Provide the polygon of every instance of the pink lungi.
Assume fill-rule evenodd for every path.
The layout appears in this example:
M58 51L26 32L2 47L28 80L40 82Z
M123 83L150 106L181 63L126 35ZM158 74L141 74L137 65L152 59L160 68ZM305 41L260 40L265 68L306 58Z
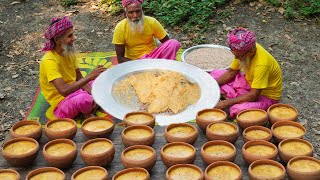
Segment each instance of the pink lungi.
M74 92L75 93L70 94L61 101L55 109L54 111L54 115L58 118L73 118L80 114L80 113L85 114L90 114L94 106L94 101L92 95L87 92L87 91L80 89ZM89 85L92 86L93 81L91 81L90 83L89 81Z
M227 98L234 98L239 96L248 92L251 88L249 84L246 80L245 78L245 74L238 73L234 79L233 79L228 83L220 87L221 94L225 94ZM249 109L253 109L255 108L267 110L269 106L279 102L276 100L270 99L264 96L259 96L258 100L254 102L246 102L239 104L235 104L229 108L231 118L235 118L237 114L243 110ZM214 79L218 79L221 75L227 71L228 70L213 70L210 74Z
M180 42L174 39L169 39L158 47L153 50L153 51L148 54L143 55L140 59L145 59L149 58L154 59L165 59L174 60L176 59L176 55L180 47Z

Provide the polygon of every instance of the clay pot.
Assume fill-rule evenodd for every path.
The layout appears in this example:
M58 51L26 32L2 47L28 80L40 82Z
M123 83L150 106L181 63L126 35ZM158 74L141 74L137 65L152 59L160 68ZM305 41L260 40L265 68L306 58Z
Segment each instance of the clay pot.
M228 161L232 162L235 160L236 156L236 149L234 145L229 142L220 140L215 140L217 141L210 141L204 144L201 148L201 152L200 154L203 161L208 165L214 162L221 161ZM223 145L226 149L222 150Z
M32 171L28 173L27 177L26 175L26 180L32 180L30 179L37 175L43 173L49 172L53 172L59 174L60 176L60 178L58 179L65 180L66 178L66 177L64 173L64 172L57 168L51 167L42 167L44 168L39 168ZM47 179L49 178L43 177L41 178L43 179Z
M196 157L196 149L191 145L187 143L181 142L175 142L171 143L168 143L164 145L161 149L161 159L164 164L168 167L170 167L176 164L192 164L194 161Z
M217 176L218 176L222 179L226 179L241 180L243 175L241 170L239 166L231 162L227 161L218 161L209 165L205 170L205 171L204 175L206 180L208 180L212 179ZM229 166L233 168L231 169L232 168L225 169L227 170L218 169L216 173L213 169L218 167L223 168L225 166ZM222 175L225 174L225 176Z
M45 133L49 140L59 139L64 138L69 139L73 139L76 134L77 130L77 126L75 121L73 119L65 118L60 118L62 119L57 119L50 121L47 122L45 126ZM60 129L55 129L55 128L59 128ZM59 123L61 123L61 125L58 124ZM53 124L56 123L57 123L57 124Z
M9 179L16 180L20 180L20 178L21 178L19 173L16 171L12 169L0 169L0 177L6 179L11 180ZM7 176L4 176L4 174L7 174Z
M192 164L178 164L171 166L166 172L166 179L169 180L180 179L184 179L187 177L189 178L187 179L199 180L203 180L204 176L204 175L201 169L198 167Z
M111 163L114 157L115 152L115 148L113 143L111 140L104 138L98 138L87 141L85 144L82 145L80 152L81 157L85 164L89 166L106 166L106 165Z
M155 138L155 134L153 129L151 127L144 125L134 125L126 128L122 131L121 136L123 144L127 147L135 145L143 145L152 146L154 142ZM142 134L142 133L146 133L147 134Z
M40 123L36 121L26 120L25 120L17 122L15 125L12 126L10 130L10 134L13 138L22 137L27 137L32 138L38 141L41 137L42 133L42 128Z
M242 148L242 153L244 161L249 165L253 162L257 160L264 159L276 160L276 159L278 155L278 150L276 146L270 142L265 141L261 140L252 140L254 141L250 141L244 144ZM249 152L248 153L248 148L252 147L253 146L257 146L255 150L260 152L256 154ZM262 148L262 147L266 146L270 148L267 149L271 151L268 155L266 152L267 150ZM258 144L259 145L261 146L259 148ZM260 153L264 153L263 155Z
M307 180L311 180L311 179L315 180L320 178L320 170L319 168L320 164L320 160L312 157L306 156L297 156L299 157L295 157L290 160L287 165L287 173L290 179L293 180L303 180L303 179ZM317 168L311 169L307 169L309 170L303 169L307 167L309 168L314 167L319 167L316 169ZM303 159L304 161L304 162L302 161ZM307 163L308 165L305 164ZM312 166L311 164L312 162Z
M87 119L82 123L81 128L81 130L85 135L87 137L90 139L97 138L108 138L111 133L113 132L115 125L112 119L105 117L92 117ZM98 122L102 123L101 126Z
M294 107L288 104L277 103L272 105L268 108L267 112L269 119L270 123L273 124L279 121L289 120L290 121L297 121L298 117L298 110ZM278 108L282 108L278 110L275 109Z
M227 141L233 144L236 142L239 136L239 131L238 126L235 125L235 124L228 122L213 122L207 126L206 135L206 136L209 141L214 140L222 140ZM231 131L229 132L222 131L226 129L226 128L228 129ZM225 128L221 128L221 127L225 127Z
M296 138L289 138L291 139L286 139L280 142L278 146L279 154L280 159L285 163L288 163L289 160L295 157L300 156L308 156L312 157L314 149L312 144L308 141L302 139ZM299 148L301 147L294 146L290 148L291 147L288 147L291 144L295 142L297 143L301 143L307 147L305 148L309 148L309 150L307 151ZM290 151L294 151L295 152L290 152ZM288 148L290 149L288 150L287 148Z
M59 168L59 169L66 168L70 167L77 155L77 149L76 145L72 140L68 139L58 139L48 142L43 148L43 156L50 166L53 166ZM58 151L51 150L52 146L59 144L62 144L60 143L68 144L70 148L72 147L69 152L65 154L59 155ZM53 152L48 152L48 148L51 151ZM59 148L60 151L63 148Z
M274 138L276 142L279 142L285 139L292 138L297 138L304 139L304 135L306 134L307 130L299 123L291 121L281 121L274 123L271 128L272 133ZM301 134L293 133L291 129L287 130L287 133L289 134L285 134L283 129L280 129L276 130L281 126L292 126L300 129L301 130Z
M139 125L144 125L148 126L152 128L155 126L155 116L152 114L148 112L129 112L131 113L127 113L124 118L124 124L125 122L126 126Z
M247 128L243 131L243 138L244 142L246 142L254 140L262 140L271 142L273 136L272 135L272 131L268 128L261 126L251 126Z
M227 121L227 114L222 110L215 108L211 109L205 109L198 112L196 116L196 122L198 126L201 130L205 132L207 127L210 123L215 122Z
M238 125L241 129L246 129L247 127L254 126L266 126L268 122L268 117L267 112L262 109L248 109L242 111L236 116L236 120Z
M133 179L146 180L150 180L150 176L149 172L145 169L144 168L140 168L136 167L137 168L129 168L122 170L118 172L113 176L112 180L117 180L119 179L117 178L122 179L122 176L128 175L129 173L133 176L132 177L128 176L125 176L129 179ZM140 176L142 177L139 177Z
M248 173L250 178L250 180L260 180L265 179L280 180L284 180L286 175L286 170L284 166L278 162L273 160L261 159L263 160L258 160L253 162L249 167L248 169ZM269 171L262 165L275 166L276 170L274 171ZM274 173L269 173L272 172Z
M193 125L186 123L175 123L168 125L165 129L164 135L167 142L185 142L190 144L194 144L198 137L198 130Z
M156 151L151 147L144 145L136 145L126 148L121 154L121 161L124 167L127 168L139 167L144 168L148 170L151 170L154 166L156 162Z
M35 139L23 137L18 137L20 138L15 138L5 142L2 148L2 154L4 158L5 158L7 162L14 166L26 166L31 164L36 158L39 151L39 144ZM29 144L33 146L29 148L31 149L29 150L30 149L27 150L25 145L18 144L25 141L30 142L32 142ZM16 148L19 147L24 148L17 154L18 149Z
M89 166L82 168L73 173L71 177L71 180L77 180L78 178L85 179L94 179L107 180L108 178L108 172L105 168L98 166Z

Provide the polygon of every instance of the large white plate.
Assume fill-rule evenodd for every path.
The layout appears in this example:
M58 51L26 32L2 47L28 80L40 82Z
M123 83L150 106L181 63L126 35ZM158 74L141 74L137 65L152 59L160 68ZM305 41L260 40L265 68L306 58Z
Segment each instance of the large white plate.
M160 114L156 115L156 122L160 125L167 125L173 123L190 121L195 119L198 111L207 108L212 108L216 105L220 98L220 90L216 81L205 71L195 66L182 62L160 59L148 59L144 60L137 60L124 63L115 66L105 71L97 77L93 84L92 90L92 94L95 102L103 109L114 117L122 120L127 113L139 110L133 107L124 106L118 102L112 92L113 85L127 75L132 73L155 69L176 71L181 73L188 77L189 81L198 83L201 93L200 98L196 104L190 106L180 113L173 115L162 115Z

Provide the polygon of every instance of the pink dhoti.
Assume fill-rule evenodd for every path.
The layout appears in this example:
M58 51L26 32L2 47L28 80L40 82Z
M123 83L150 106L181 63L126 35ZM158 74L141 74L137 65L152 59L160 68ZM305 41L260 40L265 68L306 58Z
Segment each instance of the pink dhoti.
M180 47L180 42L174 39L170 39L165 42L148 54L143 55L140 59L145 59L149 58L154 59L165 59L174 60L176 59L176 55Z
M234 79L233 79L228 83L220 87L221 94L227 95L226 96L227 100L228 99L237 97L248 92L251 88L249 84L246 80L245 78L245 74L244 74L238 73ZM234 105L230 107L229 112L230 110L230 117L235 118L237 114L243 110L249 109L253 109L255 108L267 110L272 104L278 103L278 101L276 100L271 99L264 96L259 96L258 100L254 102L246 102L239 104L234 104ZM221 75L227 71L228 70L213 70L210 74L214 79L218 79Z
M58 105L55 109L54 112L55 117L60 118L73 118L80 114L80 113L85 114L90 114L95 104L92 95L87 92L87 91L80 89L65 97ZM92 80L89 84L91 86L93 82Z

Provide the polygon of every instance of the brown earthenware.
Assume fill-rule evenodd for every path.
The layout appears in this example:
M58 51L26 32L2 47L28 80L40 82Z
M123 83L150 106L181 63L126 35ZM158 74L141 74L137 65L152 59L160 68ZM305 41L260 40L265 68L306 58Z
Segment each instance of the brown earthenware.
M234 163L227 161L218 161L209 165L205 170L205 171L204 175L206 180L210 180L218 175L215 174L211 175L210 170L211 170L220 166L229 166L233 167L233 170L237 170L239 173L238 175L234 175L236 176L231 178L234 180L242 180L242 176L243 176L242 172L239 166ZM231 172L229 167L228 170L220 172L223 174L218 174L220 175L218 176L223 179L224 179L230 178ZM223 178L223 175L224 174L226 174L225 178Z
M35 139L24 137L20 137L18 138L14 138L4 143L3 147L2 148L2 154L6 161L14 166L26 166L32 164L32 163L36 158L39 151L39 144ZM11 144L16 143L21 141L29 141L35 144L36 145L35 148L30 151L27 152L22 154L15 154L5 151L6 147Z
M12 126L10 130L10 134L13 138L22 137L27 137L32 138L38 141L41 137L42 133L42 128L40 123L36 121L26 120L25 120L17 122L15 125ZM28 133L18 133L17 134L16 129L23 126L27 127L27 125L34 125L38 127L32 131Z
M314 149L312 144L308 141L302 139L296 138L289 138L291 139L286 139L280 142L278 146L279 154L279 156L282 161L282 162L287 163L291 159L298 156L308 156L312 157ZM294 154L293 154L287 151L283 148L283 145L291 142L295 142L302 143L306 145L310 148L310 151L306 151L308 152L302 150L297 147L294 147L290 150L294 150L293 149L297 152Z
M151 127L144 125L135 125L127 127L122 131L121 136L123 144L127 147L135 145L143 145L152 146L155 140L155 135L154 131ZM135 130L137 129L146 130L150 132L151 134L148 136L140 138L135 135L136 136L129 136L126 134L130 131Z
M297 138L304 139L304 135L305 135L307 131L301 124L297 122L290 121L284 120L286 121L280 121L273 124L271 128L272 133L274 138L276 142L279 142L285 139L292 138ZM281 126L292 126L296 127L300 129L304 132L302 135L298 135L294 137L288 137L280 135L275 132L275 129Z
M276 160L276 159L278 155L278 150L276 146L270 142L261 140L252 140L254 141L250 141L244 144L242 148L242 155L245 162L249 165L253 162L257 160L264 159ZM273 153L266 155L259 155L248 152L246 149L252 146L256 146L257 145L261 145L270 147L274 150Z
M194 144L198 137L198 129L192 125L188 123L175 123L168 125L165 129L164 135L167 142L185 142L190 144ZM177 129L175 132L173 128L180 128L182 129ZM183 128L185 128L185 131L183 131ZM189 130L191 131L188 131Z
M201 148L201 152L200 154L203 161L208 165L214 162L221 161L228 161L232 162L235 160L236 156L236 149L234 145L227 141L217 140L213 141L210 141L204 144ZM210 151L206 149L212 146L214 146L218 147L219 152L218 150L215 154L211 154L206 151ZM225 153L227 152L221 150L222 146L226 146L232 149L233 150L229 153Z
M0 169L0 177L5 178L3 179L14 180L20 180L20 178L21 178L19 173L16 171L12 169ZM2 176L3 173L9 173L14 177L10 177Z
M268 122L268 117L267 112L262 109L248 109L242 111L236 116L236 120L238 125L241 129L246 129L247 127L254 126L266 126ZM260 117L256 115L254 117L254 114L252 113L258 113L262 115ZM248 114L249 117L246 118L242 117L246 114ZM249 116L249 115L253 114L252 116Z
M166 172L166 180L183 179L184 179L187 177L189 178L187 179L199 180L203 180L204 176L204 175L202 171L199 167L192 164L178 164L171 166ZM180 172L179 169L182 169ZM187 171L189 172L186 172ZM174 173L176 174L173 174Z
M150 176L149 172L145 169L144 168L140 168L136 167L137 168L129 168L122 170L118 172L113 176L112 180L117 180L122 177L121 176L129 173L132 174L132 177L127 177L127 179L132 179L132 180L136 179L143 180L150 180ZM138 175L142 175L143 173L143 177L139 177L135 176L136 174L134 172L138 173Z
M196 122L198 126L201 130L205 132L208 125L213 122L217 122L226 121L227 119L227 113L222 110L215 108L211 109L205 109L198 112L196 116ZM206 114L208 114L211 113L221 114L221 117L216 116L206 117L202 117Z
M94 173L92 172L86 176L85 177L81 177L81 179L98 179L99 177L99 180L107 180L108 178L108 172L105 168L98 166L88 166L83 168L82 168L73 173L71 177L71 180L76 180L80 177L77 176L81 176L81 174L86 172L87 171L97 170L105 172L104 173L104 175L98 176L99 175L95 173L94 177L93 175Z
M164 145L161 149L161 159L164 164L168 167L170 167L176 164L192 164L194 161L196 157L196 149L191 145L187 143L181 142L175 142L171 143L168 143ZM166 152L169 151L170 149L170 152Z
M65 118L60 118L62 119L57 119L50 121L47 122L45 126L45 133L49 140L59 139L64 138L69 139L73 139L75 136L77 131L77 127L76 123L73 119ZM55 130L51 128L49 128L53 123L57 123L55 122L67 122L72 123L72 127L59 131L61 130Z
M287 165L287 173L290 179L293 180L316 180L320 179L320 170L319 168L320 164L320 160L312 157L306 156L297 156L299 157L295 157L290 160ZM297 167L301 167L302 168L307 167L311 167L310 165L306 166L302 166L298 164L298 160L299 161L302 160L312 161L314 164L314 166L312 167L318 166L318 168L311 171L311 170L308 171L297 169Z
M262 140L271 142L272 140L272 131L268 128L261 126L249 126L251 127L247 127L243 132L243 138L244 142L246 142L254 140ZM265 135L267 136L260 136L257 134L254 133L260 133L258 132L262 131L268 134ZM254 136L252 136L248 135L249 132L253 132L254 134Z
M59 168L59 169L66 168L70 167L75 159L77 155L77 149L76 145L72 140L68 139L57 139L49 142L43 147L43 156L50 166L53 166ZM57 144L59 144L60 143L66 143L71 145L74 147L72 151L64 155L53 155L48 153L47 150L50 146Z
M250 178L250 180L260 180L265 179L280 180L284 180L286 175L286 170L284 166L278 162L273 160L263 159L261 160L257 160L252 163L249 167L248 169L248 173ZM264 172L266 176L263 176L263 174L259 173L259 175L257 175L253 172L255 171L254 168L261 165L276 166L276 167L281 169L281 174L280 172L277 176L274 171L267 171L267 170ZM269 173L272 172L274 173Z
M90 139L97 138L108 138L111 133L113 132L115 125L112 119L105 117L93 117L86 119L82 124L81 126L81 130L85 135L86 136ZM99 131L91 131L85 128L85 125L90 122L94 121L98 121L96 120L104 120L112 123L112 126L109 127L105 129L103 129Z
M41 173L50 172L54 172L58 173L62 175L62 179L60 180L65 180L66 178L65 174L64 173L64 172L57 168L53 167L41 167L43 168L39 168L32 171L28 173L27 177L26 175L26 180L31 180L32 177Z
M273 124L279 121L289 120L290 121L297 121L298 117L298 110L294 107L291 105L287 104L277 103L272 105L268 108L267 112L269 119L270 123ZM277 108L280 107L288 108L292 109L295 113L288 117L280 117L273 115L275 114L270 113L273 108Z
M113 143L111 140L104 138L96 138L88 141L84 144L82 146L80 152L81 157L85 164L89 166L106 166L106 165L111 163L114 157L115 152L115 148ZM111 146L106 146L108 147L100 145L92 148L94 149L92 150L97 150L100 152L96 153L91 153L93 152L87 153L85 150L86 147L88 147L88 145L92 145L95 143L99 143L101 142L106 143Z
M136 145L126 148L121 154L121 162L125 168L129 168L138 167L144 168L148 170L151 170L154 166L156 162L156 152L152 147L144 145ZM144 156L143 158L143 152L141 152L141 151L150 152L149 157L145 158ZM135 152L134 153L134 157L128 157L130 152L131 151L137 151Z
M124 118L124 124L125 122L126 126L139 125L146 125L151 127L152 129L155 125L155 116L152 114L148 112L129 112L131 113L127 113ZM130 118L134 117L138 116L139 116L139 120L133 121L134 120L130 120ZM142 117L146 116L145 117L145 118Z
M214 123L210 123L207 127L206 134L206 136L209 141L216 140L222 140L227 141L233 144L236 142L239 136L239 128L235 124L228 122L212 122ZM230 133L222 134L224 133L214 132L211 129L211 127L214 125L221 125L226 125L231 126L234 130L234 132Z

